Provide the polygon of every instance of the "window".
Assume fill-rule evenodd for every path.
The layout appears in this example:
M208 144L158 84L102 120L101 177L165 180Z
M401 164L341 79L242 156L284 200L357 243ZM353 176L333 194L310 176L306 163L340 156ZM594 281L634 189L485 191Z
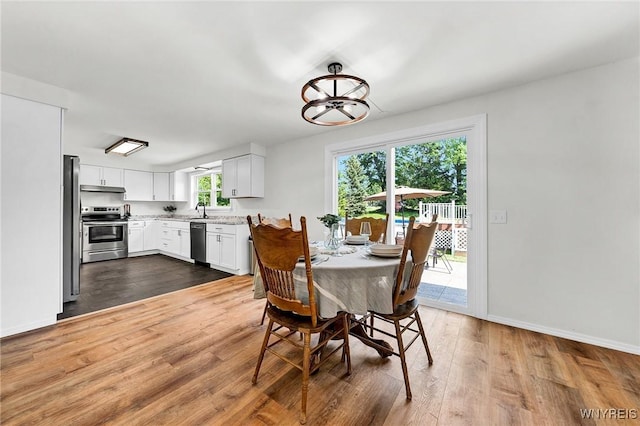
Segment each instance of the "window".
M195 200L197 204L201 203L208 207L214 208L217 207L226 207L230 205L230 199L222 197L222 175L220 171L216 171L201 175L194 176L194 187L196 188L195 195Z

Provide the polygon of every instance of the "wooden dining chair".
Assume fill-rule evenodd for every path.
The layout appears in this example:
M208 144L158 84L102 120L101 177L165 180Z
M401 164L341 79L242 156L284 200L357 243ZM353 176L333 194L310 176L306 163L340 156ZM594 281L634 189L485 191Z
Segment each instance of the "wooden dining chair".
M384 219L368 217L352 218L345 216L345 237L350 233L353 235L360 235L360 226L362 222L370 222L371 226L371 234L369 238L370 242L380 242L384 243L386 240L388 217L389 219L389 214L387 213Z
M406 396L408 400L412 399L405 354L408 348L421 336L430 366L433 362L424 329L418 310L419 305L415 298L419 287L427 258L437 227L437 222L415 225L415 218L411 216L393 291L393 303L394 311L390 314L371 312L366 316L356 320L364 327L370 331L372 337L374 331L395 338L398 350L393 352L401 361L405 384ZM374 319L379 319L394 326L395 333L374 326ZM410 339L405 345L403 335L407 332L411 333ZM410 253L411 267L405 272L407 258ZM367 325L367 317L371 319Z
M301 231L259 223L253 224L249 215L248 220L262 278L265 283L267 298L270 304L266 311L269 320L253 377L252 384L256 383L265 352L270 352L302 371L302 390L300 423L306 423L307 399L310 374L316 372L329 358L333 354L342 348L342 359L347 361L347 374L351 374L351 363L349 347L349 319L347 313L341 312L333 318L319 318L314 288L305 217L300 218ZM296 362L286 350L276 351L276 344L286 341L302 351L302 363ZM297 287L293 271L301 255L304 259L306 281ZM335 338L338 343L329 353L323 353L329 341ZM298 332L303 334L303 344L291 337ZM311 335L319 335L316 344L311 345Z
M285 227L292 228L292 217L289 212L288 218L263 217L260 213L257 214L259 223L268 224L274 225L274 226L282 228L287 228Z
M282 228L292 228L292 217L289 212L288 218L263 217L259 212L257 216L258 218L258 222L264 224L270 224L277 227ZM263 325L266 317L267 310L269 306L269 302L267 299L265 305L261 319L260 325ZM266 286L265 291L266 293Z

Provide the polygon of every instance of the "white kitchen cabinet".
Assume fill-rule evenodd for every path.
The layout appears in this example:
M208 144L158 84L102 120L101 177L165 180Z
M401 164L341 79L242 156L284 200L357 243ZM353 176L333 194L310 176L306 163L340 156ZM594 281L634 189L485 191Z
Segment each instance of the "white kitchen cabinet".
M223 160L222 169L222 187L223 197L228 198L237 198L264 197L264 157L252 154L239 157Z
M124 186L124 170L119 168L115 168L81 164L80 167L79 184L84 185L109 186L120 187Z
M167 254L186 259L190 259L190 222L184 221L162 221L160 224L160 241L159 249Z
M170 190L169 173L165 172L153 172L153 201L170 201Z
M124 172L124 185L126 192L124 195L124 199L128 201L153 201L154 185L154 177L152 172L141 171L125 169Z
M133 253L144 251L144 229L145 221L128 221L128 251L129 255Z
M190 233L190 229L179 229L178 235L179 241L179 250L178 254L185 258L191 258L191 246Z
M189 186L188 175L184 172L171 172L169 175L169 201L189 201Z
M248 241L249 231L247 225L207 224L206 243L206 260L212 268L221 270L238 275L249 274L249 256Z
M149 220L144 222L144 240L143 242L145 251L151 250L155 250L159 249L160 222L153 220Z

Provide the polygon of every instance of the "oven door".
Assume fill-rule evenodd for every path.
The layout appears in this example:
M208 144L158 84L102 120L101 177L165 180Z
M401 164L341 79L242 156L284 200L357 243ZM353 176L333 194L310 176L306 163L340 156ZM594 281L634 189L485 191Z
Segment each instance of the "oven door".
M128 230L127 222L85 222L83 225L83 252L88 252L114 250L122 250L128 246Z

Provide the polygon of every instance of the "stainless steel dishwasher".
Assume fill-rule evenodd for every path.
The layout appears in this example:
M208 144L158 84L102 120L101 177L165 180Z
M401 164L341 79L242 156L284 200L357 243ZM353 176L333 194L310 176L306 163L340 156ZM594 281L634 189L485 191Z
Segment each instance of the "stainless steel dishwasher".
M194 259L196 263L206 263L206 224L199 222L190 222L190 232L191 254L191 259Z

